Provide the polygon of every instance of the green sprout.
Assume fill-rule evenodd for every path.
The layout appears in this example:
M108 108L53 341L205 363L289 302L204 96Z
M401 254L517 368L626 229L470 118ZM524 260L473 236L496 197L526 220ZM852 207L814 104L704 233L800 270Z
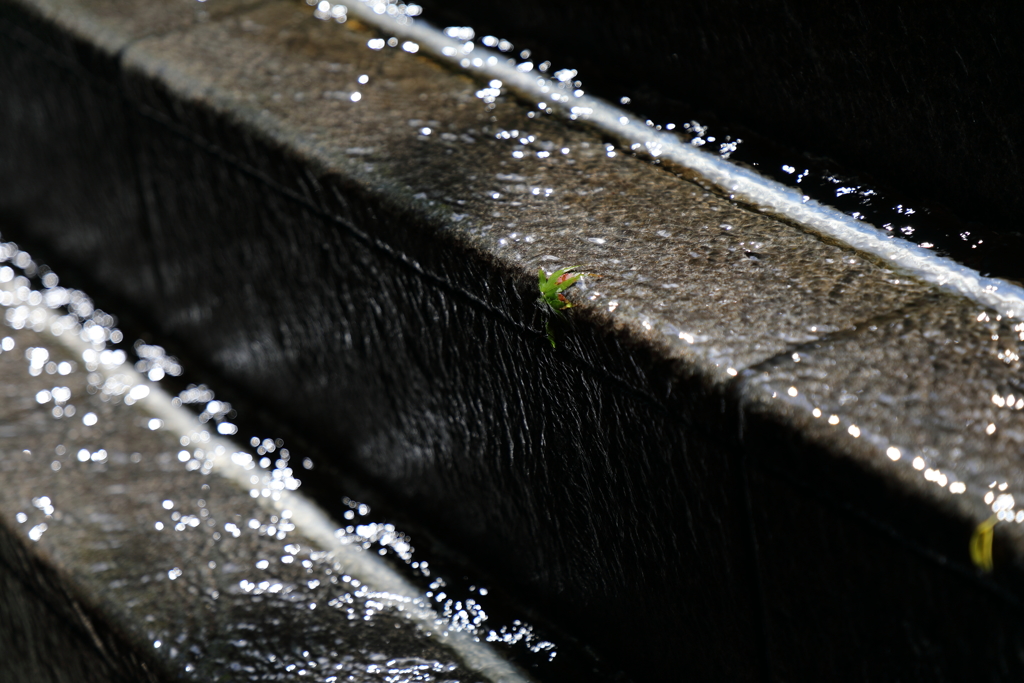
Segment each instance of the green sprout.
M556 315L562 316L564 311L574 306L562 293L576 283L585 273L571 273L580 266L571 266L554 271L550 276L546 276L542 267L538 272L538 285L540 296L539 301L544 304ZM550 317L545 323L546 333L553 349L557 347Z

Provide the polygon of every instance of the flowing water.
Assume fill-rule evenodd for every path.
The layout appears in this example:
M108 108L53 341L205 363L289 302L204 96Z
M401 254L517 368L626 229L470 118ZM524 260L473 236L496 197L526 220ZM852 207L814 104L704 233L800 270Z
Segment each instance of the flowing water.
M211 376L194 374L162 341L130 331L78 289L63 287L59 278L12 242L0 246L3 313L10 332L0 335L4 362L23 378L6 396L19 421L3 425L2 466L21 483L9 488L7 503L24 502L11 523L33 543L71 543L91 530L74 522L83 519L110 536L110 547L89 557L90 584L98 594L126 608L114 616L148 624L138 636L175 669L198 680L222 668L272 680L332 670L322 680L470 680L482 669L508 681L519 675L480 645L492 645L539 679L568 680L597 666L565 639L539 627L517 607L517 600L443 550L425 551L430 534L396 522L401 517L356 484L346 497L316 483L327 466L314 450ZM395 23L395 35L369 40L368 49L435 50L435 56L486 80L477 96L486 103L509 89L523 97L546 87L537 117L559 111L571 120L588 121L611 135L609 154L635 154L666 165L672 148L695 153L685 158L735 161L794 191L794 196L839 209L851 222L877 225L877 241L906 242L930 253L949 255L983 274L1019 281L1016 236L966 226L924 205L881 191L832 165L715 124L633 115L630 102L599 85L596 92L619 106L584 98L585 74L541 60L524 46L462 26L432 32L412 20L420 15L418 6L377 2L370 11ZM158 584L186 603L224 616L191 624L181 611L162 618L160 603L146 586ZM152 538L185 538L201 534L195 544L172 542L168 554L152 553L130 565L117 548L153 548ZM319 19L341 21L357 9L324 1L316 5ZM132 503L119 508L142 524L120 524L104 506L118 496ZM301 481L333 518L294 495ZM502 66L509 72L492 79L485 67ZM368 631L339 629L339 623L367 625ZM372 636L393 631L412 634L405 638ZM119 426L129 423L133 441L127 442ZM429 632L447 634L437 642L420 636Z

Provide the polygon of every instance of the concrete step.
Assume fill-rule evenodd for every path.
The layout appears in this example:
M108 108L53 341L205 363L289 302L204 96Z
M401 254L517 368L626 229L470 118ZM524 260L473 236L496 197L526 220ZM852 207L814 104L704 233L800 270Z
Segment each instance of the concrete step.
M641 160L577 120L571 123L431 59L363 22L339 22L303 4L5 0L0 6L0 81L8 95L0 106L0 204L10 226L92 272L99 287L118 293L155 328L318 439L339 467L354 468L453 545L465 550L628 676L793 680L960 679L983 670L991 679L1014 678L1021 668L1020 526L1013 496L1020 488L1020 325L1010 318L791 221L734 202L691 173ZM537 271L579 265L588 275L565 294L577 306L556 318L537 305ZM994 573L977 568L967 552L972 530L997 512Z
M276 467L261 466L255 448L227 440L135 370L121 351L103 347L97 329L47 307L66 293L57 287L20 298L23 276L2 292L8 326L0 344L0 467L6 483L0 494L0 575L4 583L0 637L4 651L0 672L4 681L321 680L478 680L520 682L528 680L477 636L469 619L463 626L434 610L432 601L370 551L364 552L359 534L334 533L338 526L295 488L308 472L283 449L275 454ZM398 552L402 539L394 538L391 551Z

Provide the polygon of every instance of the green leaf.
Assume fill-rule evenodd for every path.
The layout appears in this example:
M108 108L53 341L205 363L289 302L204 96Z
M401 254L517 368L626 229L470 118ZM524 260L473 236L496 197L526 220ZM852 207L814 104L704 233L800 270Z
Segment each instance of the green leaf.
M554 271L553 273L541 282L540 287L542 291L550 291L556 288L557 279L563 274L564 269Z
M560 293L561 292L567 289L577 282L584 274L578 274L556 285L556 291Z
M538 272L538 287L541 299L552 310L556 313L575 306L570 302L560 299L559 295L574 284L586 274L582 273L576 274L559 283L558 280L579 266L571 266L556 270L549 276L545 276L542 267Z

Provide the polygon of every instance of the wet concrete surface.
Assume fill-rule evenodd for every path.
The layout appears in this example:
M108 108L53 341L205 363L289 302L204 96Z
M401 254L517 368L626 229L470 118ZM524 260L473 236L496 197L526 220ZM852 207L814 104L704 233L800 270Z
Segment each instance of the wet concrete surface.
M1024 325L964 299L936 293L891 314L878 317L853 334L841 334L797 348L789 357L780 357L749 372L744 392L752 415L783 410L807 441L839 449L848 459L864 458L864 465L927 495L979 514L993 502L984 500L991 491L993 497L1024 485L1015 476L1024 423L1019 355L1024 341ZM886 453L881 460L867 454ZM784 459L772 463L785 468Z
M901 561L897 573L936 572L937 594L982 595L994 629L1017 612L1012 580L1020 547L1016 522L998 527L996 578L982 576L965 558L970 529L993 513L989 476L1011 496L1020 479L1015 414L991 401L1014 390L1016 363L1012 325L858 253L741 206L607 144L584 127L567 125L484 86L399 48L369 49L372 31L315 20L305 5L273 1L198 23L169 17L131 35L110 71L83 82L67 75L92 63L53 41L43 49L24 10L4 3L2 72L13 93L3 115L28 136L5 136L6 177L21 179L1 204L10 222L69 261L93 264L97 288L120 293L160 333L211 363L228 381L282 413L322 445L324 466L350 467L513 586L519 595L632 676L870 679L871 667L835 670L830 658L803 659L800 643L816 637L856 653L849 629L911 624L876 661L903 662L911 674L923 638L949 658L940 668L970 665L972 651L994 651L993 680L1015 670L1017 635L964 630L953 614L917 610L930 593L907 591L905 617L890 617L883 599L822 610L815 597L846 581L852 595L878 595L873 578ZM580 306L555 325L558 348L551 350L536 300L536 270L576 265L593 274L567 293ZM47 209L55 172L86 216L63 230L58 219L80 209ZM86 2L63 5L89 28L103 23L103 11ZM53 136L84 119L102 122L75 136L66 154ZM840 579L824 573L814 558L819 546L834 567L851 567ZM48 123L33 129L18 112L31 105ZM94 151L115 170L84 173ZM36 95L35 80L56 83L52 101ZM14 458L21 479L34 482L31 466ZM835 549L829 533L862 540ZM861 559L872 571L855 572L843 553ZM821 510L805 537L798 521ZM174 18L184 9L154 4Z
M854 679L959 680L981 676L988 680L1012 680L1024 666L1018 625L1024 605L1020 589L1021 514L1014 496L1020 491L1020 370L1021 324L966 300L934 293L895 313L876 318L856 332L809 344L746 373L743 391L748 422L744 439L757 470L749 484L768 623L768 642L780 681L855 674ZM1007 522L996 527L994 576L981 582L964 543L976 522L996 513ZM781 634L826 620L845 625L840 632L826 634L809 629L799 647ZM977 638L949 638L952 622ZM821 568L811 576L799 569L812 564ZM872 658L854 657L854 652L875 652ZM914 658L901 659L900 652L915 652Z
M715 455L730 446L708 444L700 430L678 430L709 411L718 424L729 422L707 398L734 371L857 320L924 288L864 259L762 216L739 210L695 186L621 155L613 158L597 137L529 116L520 104L508 101L491 113L476 95L477 86L412 55L368 51L366 35L342 33L287 6L270 6L201 34L167 37L130 51L133 95L159 112L143 125L142 155L167 306L160 311L167 330L207 353L252 389L263 392L271 376L283 408L325 436L353 444L355 461L366 474L431 519L449 539L470 538L477 554L523 592L620 662L642 648L674 648L680 658L644 663L644 669L756 675L758 652L731 659L731 642L756 643L758 625L746 617L756 605L735 462ZM563 331L559 356L548 353L529 287L536 268L577 263L598 275L578 296L596 303L573 317L643 330L640 341ZM210 102L259 121L261 134L316 152L318 183L307 190L286 157L246 155L224 164L220 155L247 150L205 111ZM640 342L671 349L655 365L637 359L630 347ZM370 77L356 104L322 94L352 91L363 72ZM207 141L204 148L165 130L168 120ZM482 252L527 286L500 282ZM259 203L251 201L253 172L270 179ZM151 78L166 63L183 65L186 54L195 68ZM173 110L163 106L165 82L180 93ZM686 378L681 386L666 372L674 362ZM725 287L721 273L735 269L744 274ZM539 158L527 134L554 156ZM702 631L708 637L687 642L677 635ZM666 598L690 609L660 610ZM300 308L285 291L304 292ZM204 51L231 41L232 50ZM239 273L252 283L237 290ZM516 141L500 133L520 130Z
M824 244L778 222L739 208L622 153L610 158L602 140L545 116L529 118L531 109L509 100L491 110L477 95L478 85L401 51L376 52L366 48L367 35L308 20L307 14L287 4L274 5L193 32L145 41L125 54L132 97L226 153L243 155L232 159L324 211L413 259L426 272L470 292L482 288L445 263L432 264L420 252L438 248L409 241L440 237L497 257L498 262L520 272L578 264L601 276L579 288L597 314L605 307L651 326L650 334L706 373L724 378L727 367L742 368L781 352L788 345L845 327L924 289L846 250ZM206 195L230 196L225 165L211 163L210 153L148 126L142 139L142 176L152 175L149 210L168 287L191 281L193 274L170 269L199 268L197 255L217 248L171 230L192 220L209 221ZM263 135L310 155L320 188L275 156L250 158L207 117L209 108L229 107ZM372 200L382 213L424 215L424 225L386 227L369 216L345 215ZM170 163L188 163L193 185L173 187L161 180ZM161 104L166 87L177 96L173 110ZM252 271L265 265L241 263L225 272ZM700 353L691 353L681 332L699 342ZM741 273L725 287L722 272ZM179 161L187 148L193 150L188 162ZM652 241L659 256L650 258Z
M3 639L5 680L262 680L445 681L526 680L468 670L460 657L415 614L430 611L420 596L390 592L349 557L304 534L300 516L278 492L294 488L286 450L280 452L274 472L256 468L249 448L228 443L195 420L191 433L178 433L170 423L171 399L142 401L159 389L119 363L124 354L72 339L83 335L81 327L62 332L73 340L70 349L48 331L68 321L36 307L30 324L11 313L30 306L8 307L0 355L0 465L4 482L0 495L0 565L5 586ZM237 469L253 490L224 475L224 467ZM434 630L445 631L452 625L437 621Z

